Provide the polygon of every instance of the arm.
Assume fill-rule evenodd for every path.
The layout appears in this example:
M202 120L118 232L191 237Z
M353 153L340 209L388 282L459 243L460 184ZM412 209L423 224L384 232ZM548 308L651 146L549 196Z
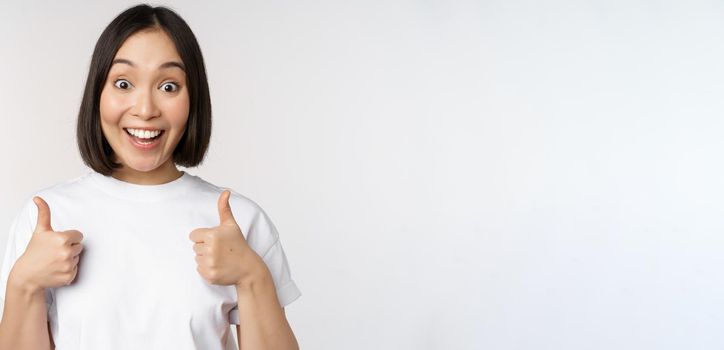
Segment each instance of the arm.
M51 346L51 350L55 350L55 346L54 342L52 338L52 335L50 331L50 325L48 322L48 334Z
M279 303L272 277L268 270L264 268L265 272L248 282L237 286L238 305L240 325L237 325L237 331L238 345L240 350L272 349L277 350L298 350L299 346L286 317L284 309Z
M237 328L240 350L298 350L298 345L278 298L273 277L266 263L260 255L248 245L242 232L235 219L229 203L230 191L224 190L218 199L219 225L211 228L199 228L192 231L188 238L194 242L193 248L196 253L197 270L202 277L212 284L223 285L232 285L236 286L239 318L240 324ZM273 225L267 221L267 234L273 238L275 234ZM285 264L285 260L280 261Z
M0 322L0 349L30 349L34 350L41 349L51 349L51 340L47 317L47 310L45 302L44 289L31 287L22 283L11 273L8 281L3 316Z

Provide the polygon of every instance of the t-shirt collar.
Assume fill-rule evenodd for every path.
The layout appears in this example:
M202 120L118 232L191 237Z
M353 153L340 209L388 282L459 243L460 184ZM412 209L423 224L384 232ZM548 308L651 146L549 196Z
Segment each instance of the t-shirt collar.
M115 178L111 176L106 176L91 170L90 176L94 183L98 185L102 191L116 197L134 201L157 201L179 196L186 192L189 186L193 176L184 171L180 177L172 181L166 183L155 185L143 185L126 182Z

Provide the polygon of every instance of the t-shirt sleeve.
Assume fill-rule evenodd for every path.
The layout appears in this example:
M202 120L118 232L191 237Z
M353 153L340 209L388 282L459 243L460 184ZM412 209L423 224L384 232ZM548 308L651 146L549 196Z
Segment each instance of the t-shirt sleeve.
M262 258L269 270L275 285L277 297L281 306L284 307L294 301L302 295L292 278L290 268L277 231L275 227L267 215L261 210L259 214L250 227L247 237L255 236L255 240L261 237L271 238L271 245L262 252L256 251ZM229 316L229 322L232 324L239 324L238 306L231 309Z
M2 265L0 272L0 299L0 309L4 305L9 275L15 263L24 252L29 242L36 224L32 218L37 213L37 209L33 210L35 205L30 199L21 210L14 217L7 235L6 247ZM52 295L50 291L46 289L45 293L46 305L49 311L52 304Z

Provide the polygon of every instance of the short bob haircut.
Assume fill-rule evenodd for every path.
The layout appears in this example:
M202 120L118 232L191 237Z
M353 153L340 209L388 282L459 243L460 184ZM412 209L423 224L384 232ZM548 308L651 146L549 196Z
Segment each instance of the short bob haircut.
M186 167L195 167L202 162L208 148L211 132L211 106L209 90L202 54L195 36L185 21L176 13L165 7L152 7L144 3L126 10L116 17L104 30L96 43L91 62L77 121L77 142L83 162L97 172L107 176L123 165L113 161L113 150L102 132L100 121L100 96L113 60L118 50L127 38L138 31L157 28L166 32L174 43L185 67L190 104L189 109L189 116L184 133L174 150L172 157L174 163Z

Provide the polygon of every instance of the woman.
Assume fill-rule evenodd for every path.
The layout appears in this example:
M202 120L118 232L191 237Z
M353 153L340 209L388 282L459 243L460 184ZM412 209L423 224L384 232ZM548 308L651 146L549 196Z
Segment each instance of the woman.
M92 172L37 192L12 223L0 283L5 309L0 328L0 349L180 349L223 349L230 323L237 325L240 349L298 349L298 345L282 308L301 295L292 278L276 229L264 211L252 201L236 192L225 190L178 169L176 165L191 167L201 164L210 141L211 109L203 58L192 31L178 15L166 8L140 5L122 12L101 34L94 51L78 119L77 135L81 156Z

